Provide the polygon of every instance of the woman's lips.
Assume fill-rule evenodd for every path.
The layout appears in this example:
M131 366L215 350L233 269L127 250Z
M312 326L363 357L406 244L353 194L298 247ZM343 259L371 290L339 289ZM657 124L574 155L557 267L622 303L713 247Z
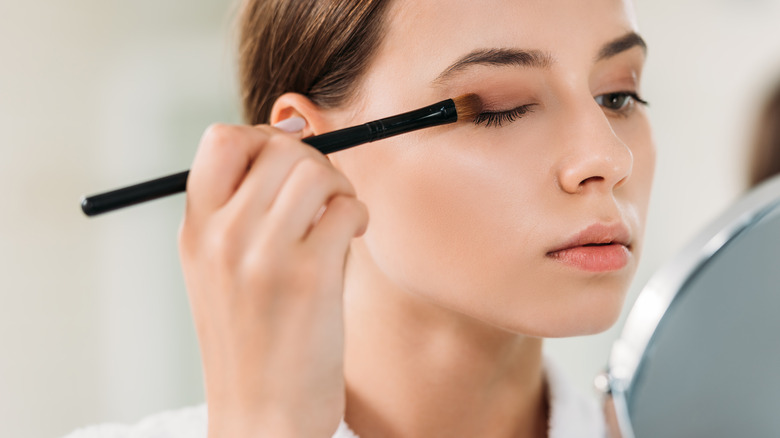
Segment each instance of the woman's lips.
M608 244L601 246L580 246L557 251L548 254L551 258L577 268L588 271L595 272L605 272L619 270L627 265L630 257L630 251L625 245L617 244Z
M547 256L555 260L576 268L592 272L606 272L620 270L628 264L631 255L630 246L630 234L626 226L620 223L612 225L595 224L588 227L551 251L547 252Z

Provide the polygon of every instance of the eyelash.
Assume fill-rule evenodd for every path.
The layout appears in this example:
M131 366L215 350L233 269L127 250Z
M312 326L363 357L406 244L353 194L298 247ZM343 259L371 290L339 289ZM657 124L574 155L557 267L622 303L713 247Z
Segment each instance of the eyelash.
M608 93L594 97L594 99L607 110L622 116L627 116L634 107L633 102L646 106L650 105L635 92L627 91L620 91L618 92ZM525 105L505 111L484 111L478 114L474 120L474 125L483 125L486 127L501 127L505 123L511 123L521 118L526 114L533 111L533 104ZM607 108L603 103L598 101L611 96L612 97L631 98L618 109Z
M529 112L531 112L533 104L528 104L505 111L484 111L480 113L475 117L474 122L475 125L479 125L484 124L485 127L490 127L492 126L499 127L503 125L503 123L509 123L513 122Z

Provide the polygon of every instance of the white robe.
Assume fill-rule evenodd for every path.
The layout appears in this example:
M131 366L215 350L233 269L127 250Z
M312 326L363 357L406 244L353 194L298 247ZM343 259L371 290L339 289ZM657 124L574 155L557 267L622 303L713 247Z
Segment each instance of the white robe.
M594 399L584 396L573 387L553 362L546 358L545 363L545 375L549 392L550 412L548 438L604 438L605 430L603 415ZM207 438L207 412L205 404L198 406L163 412L148 417L133 425L113 424L105 424L90 426L73 432L63 438ZM360 438L350 430L343 420L332 438Z

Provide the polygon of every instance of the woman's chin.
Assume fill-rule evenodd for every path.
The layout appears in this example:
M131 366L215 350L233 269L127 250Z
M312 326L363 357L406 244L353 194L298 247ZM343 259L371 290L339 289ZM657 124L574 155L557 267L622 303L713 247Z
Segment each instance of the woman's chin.
M521 309L501 309L499 314L494 314L491 323L505 330L522 335L543 338L556 338L591 335L603 332L612 327L619 317L622 310L625 294L621 292L613 294L604 294L598 297L592 297L584 302L580 300L574 300L548 307L544 306L532 310L525 306Z

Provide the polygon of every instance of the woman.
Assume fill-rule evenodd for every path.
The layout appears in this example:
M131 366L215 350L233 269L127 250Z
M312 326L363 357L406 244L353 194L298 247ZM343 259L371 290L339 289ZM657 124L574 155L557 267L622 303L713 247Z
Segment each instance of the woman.
M639 87L645 51L630 4L614 0L376 1L249 0L242 10L240 59L245 111L249 124L271 123L278 127L213 125L204 135L192 169L180 239L180 254L203 358L210 437L372 437L584 437L604 434L597 407L576 396L542 355L542 338L592 334L606 329L616 320L639 257L654 164L654 146ZM298 141L302 138L386 116L472 92L483 100L483 111L475 121L428 129L325 156ZM205 409L161 415L125 432L158 429L175 436L190 427L204 434Z

